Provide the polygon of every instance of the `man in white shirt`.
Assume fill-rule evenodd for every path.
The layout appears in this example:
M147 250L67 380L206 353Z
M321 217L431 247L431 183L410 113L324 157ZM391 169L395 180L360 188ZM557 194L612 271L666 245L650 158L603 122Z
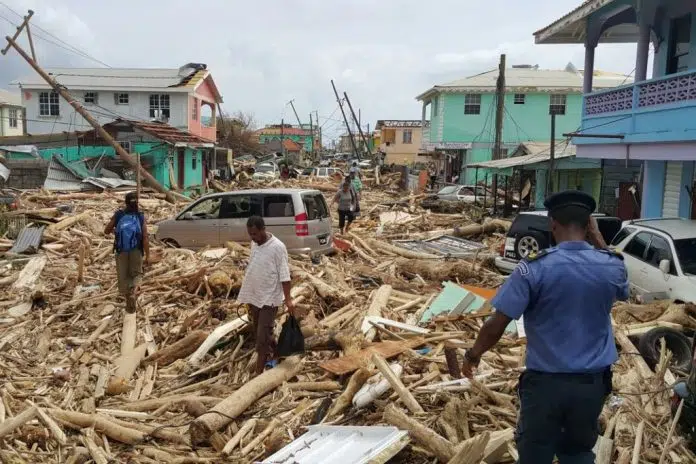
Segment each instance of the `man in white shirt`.
M256 339L257 362L256 367L257 374L262 373L267 364L272 362L276 356L276 343L273 337L273 331L277 310L285 303L289 313L294 314L294 306L290 295L291 283L287 250L284 244L274 236L266 231L265 224L261 217L253 216L247 222L247 231L252 241L249 261L241 288L237 299L239 303L247 304L251 318L253 333Z

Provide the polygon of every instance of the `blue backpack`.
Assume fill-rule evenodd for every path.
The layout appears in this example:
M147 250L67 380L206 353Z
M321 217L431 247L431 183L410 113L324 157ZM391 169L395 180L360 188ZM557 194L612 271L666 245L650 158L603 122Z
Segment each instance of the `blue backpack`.
M121 216L117 223L115 232L116 240L116 250L119 252L128 252L140 248L142 237L141 215L126 213Z

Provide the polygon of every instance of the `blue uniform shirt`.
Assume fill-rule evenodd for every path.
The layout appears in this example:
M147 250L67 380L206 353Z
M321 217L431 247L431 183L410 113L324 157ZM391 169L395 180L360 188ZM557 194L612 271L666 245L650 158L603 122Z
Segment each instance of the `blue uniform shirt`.
M539 258L521 262L493 299L492 304L496 311L518 320L523 314L527 341L526 367L531 370L552 373L589 373L600 372L617 361L617 355L611 323L611 307L616 300L626 300L629 295L626 269L622 258L610 251L595 249L586 242L564 242L546 251Z

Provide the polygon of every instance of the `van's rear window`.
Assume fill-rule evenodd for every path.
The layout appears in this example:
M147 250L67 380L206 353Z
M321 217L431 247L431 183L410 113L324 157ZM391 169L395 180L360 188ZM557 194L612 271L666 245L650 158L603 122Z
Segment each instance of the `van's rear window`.
M328 207L322 194L320 193L312 193L310 194L303 194L302 197L306 212L307 212L308 220L315 220L329 217Z
M293 217L295 216L292 199L291 195L266 195L264 198L264 217L270 218L275 217Z

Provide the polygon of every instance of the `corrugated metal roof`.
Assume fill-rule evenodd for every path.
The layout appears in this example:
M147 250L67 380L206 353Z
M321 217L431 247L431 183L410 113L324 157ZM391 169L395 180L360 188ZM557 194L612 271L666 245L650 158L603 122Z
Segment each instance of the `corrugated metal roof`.
M21 94L0 89L0 106L22 106Z
M51 191L81 191L83 188L82 179L69 169L55 156L50 161L46 178L44 182L44 189Z
M23 228L19 235L15 240L13 246L8 253L13 254L34 254L39 250L43 234L45 227L32 227L28 226L28 227Z
M163 141L172 144L183 143L194 146L213 147L211 141L185 131L176 128L167 124L158 122L148 122L131 120L119 118L114 121L103 126L106 129L112 128L117 129L120 124L125 124L138 129Z
M328 426L316 425L307 427L309 431L276 453L264 460L261 464L321 464L330 463L353 464L381 464L385 463L403 449L409 441L408 433L391 426Z
M413 251L452 257L469 257L475 254L479 250L484 248L483 244L476 242L452 236L445 235L440 237L426 240L401 240L392 242L396 245Z
M538 142L527 142L521 145L515 152L519 152L520 149L527 150L528 155L520 156L515 156L503 159L481 162L467 164L467 167L496 169L501 170L519 166L530 165L547 161L550 159L550 143ZM554 158L559 159L573 157L576 155L576 146L567 141L563 141L556 144Z
M188 75L182 76L179 69L113 68L49 68L45 70L61 84L69 88L82 89L116 88L125 90L131 88L169 88L179 85ZM35 72L14 82L25 88L48 88L48 84ZM193 68L189 74L196 73Z
M570 62L566 70L547 70L534 67L505 69L505 86L507 92L547 92L560 91L581 93L583 87L584 71L577 69ZM450 92L459 91L482 92L495 92L498 75L498 68L486 72L447 83L436 85L416 98L420 100L434 92ZM632 78L623 74L600 71L595 71L593 75L593 86L594 90L612 88L632 82Z

